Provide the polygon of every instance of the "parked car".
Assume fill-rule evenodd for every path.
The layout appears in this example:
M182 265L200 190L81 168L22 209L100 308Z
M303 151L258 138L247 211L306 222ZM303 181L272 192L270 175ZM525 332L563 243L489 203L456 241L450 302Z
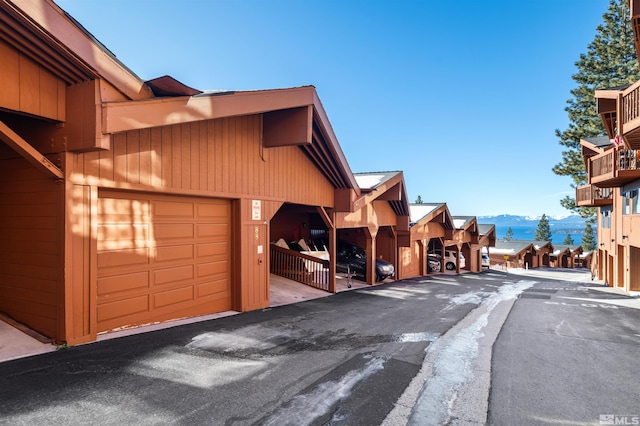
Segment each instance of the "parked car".
M490 268L490 260L488 254L483 253L482 256L481 263L482 267Z
M428 255L427 264L427 271L430 272L440 272L441 270L441 261L439 257L439 256L431 254Z
M429 255L435 256L443 262L446 270L456 270L456 263L455 252L446 250L444 260L439 253L429 253ZM466 264L464 255L460 251L459 256L460 264L460 268L465 268Z
M455 270L456 268L456 263L455 252L451 251L445 251L445 268L448 270ZM464 268L466 265L465 259L464 255L460 252L459 254L460 268Z
M344 241L338 241L336 267L338 272L346 273L349 272L359 279L366 280L366 251L361 247L352 243ZM393 265L381 259L376 259L375 266L376 281L381 281L387 278L394 276L395 271Z

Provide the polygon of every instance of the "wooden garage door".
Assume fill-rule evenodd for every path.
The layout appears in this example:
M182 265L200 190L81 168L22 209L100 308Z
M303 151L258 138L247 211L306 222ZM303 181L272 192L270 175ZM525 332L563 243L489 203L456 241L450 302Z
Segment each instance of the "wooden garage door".
M224 311L231 309L230 258L230 201L223 200L100 191L98 200L97 271L97 318L98 332L125 326L142 324Z

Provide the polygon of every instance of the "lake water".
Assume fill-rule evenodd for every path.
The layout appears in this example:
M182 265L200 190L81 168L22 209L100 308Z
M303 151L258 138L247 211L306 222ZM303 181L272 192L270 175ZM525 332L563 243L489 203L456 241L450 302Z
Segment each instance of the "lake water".
M535 237L537 228L537 224L534 226L510 226L514 236L513 240L533 240ZM566 230L560 230L556 232L551 227L552 235L552 244L562 244L566 236ZM500 240L504 239L509 226L496 226L496 238ZM572 233L571 236L575 245L580 245L583 234L583 231L578 233Z

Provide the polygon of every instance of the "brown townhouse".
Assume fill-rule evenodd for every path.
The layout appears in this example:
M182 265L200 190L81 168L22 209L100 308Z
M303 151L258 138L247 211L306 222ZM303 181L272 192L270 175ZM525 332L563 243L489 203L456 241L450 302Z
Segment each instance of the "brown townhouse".
M1 0L0 5L0 82L0 311L55 341L72 345L96 340L97 334L115 329L231 310L246 311L269 307L271 273L292 274L292 278L330 292L336 292L336 248L339 238L360 243L368 252L367 283L374 283L374 259L381 257L395 265L397 278L424 273L424 257L431 243L467 253L472 265L479 264L479 245L483 243L474 217L457 229L449 212L437 208L418 237L409 226L410 211L402 172L352 173L314 86L258 91L201 91L166 76L143 82L51 0ZM323 239L321 250L290 250L274 243L310 242ZM418 238L423 244L415 251Z
M602 119L607 133L606 138L592 138L581 141L582 153L586 168L588 181L587 185L576 188L576 202L578 206L597 208L597 225L598 245L592 268L596 271L599 278L608 284L628 292L640 291L640 208L638 193L640 186L640 80L627 86L599 90L595 92L596 108ZM630 0L630 11L637 52L640 52L640 1Z

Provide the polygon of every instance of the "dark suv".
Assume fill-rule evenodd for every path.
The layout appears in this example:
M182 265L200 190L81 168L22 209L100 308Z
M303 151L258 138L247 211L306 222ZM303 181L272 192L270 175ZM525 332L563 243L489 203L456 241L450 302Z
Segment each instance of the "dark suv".
M336 267L338 272L344 273L349 272L358 279L366 280L366 251L361 247L352 243L344 241L338 241ZM376 281L381 281L394 275L394 266L386 261L380 259L376 259Z

